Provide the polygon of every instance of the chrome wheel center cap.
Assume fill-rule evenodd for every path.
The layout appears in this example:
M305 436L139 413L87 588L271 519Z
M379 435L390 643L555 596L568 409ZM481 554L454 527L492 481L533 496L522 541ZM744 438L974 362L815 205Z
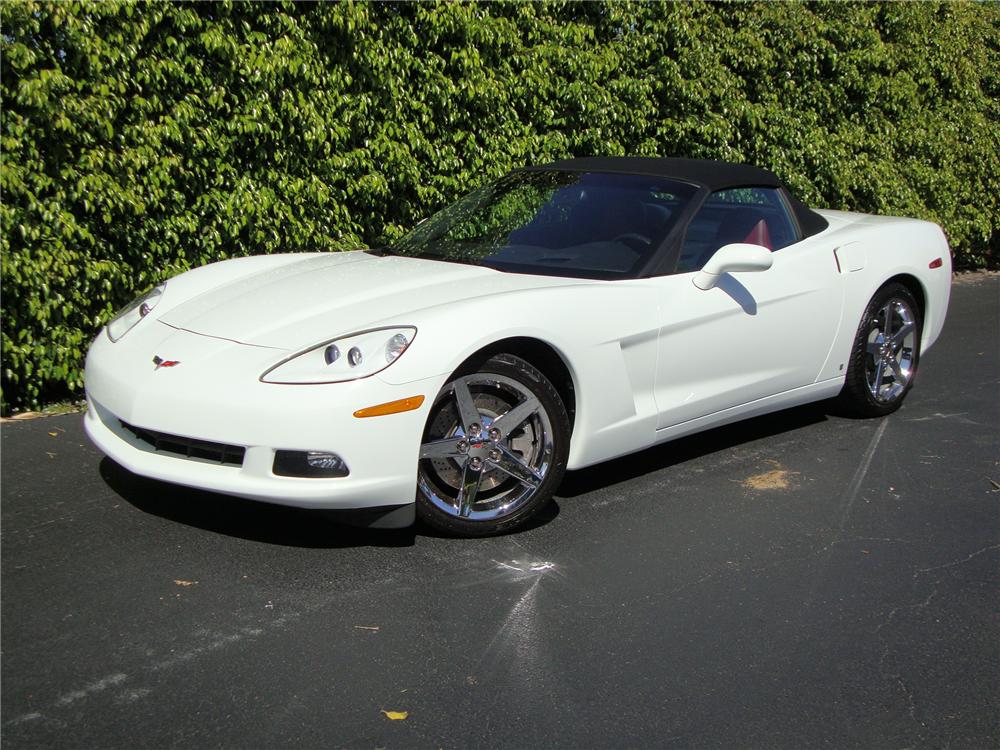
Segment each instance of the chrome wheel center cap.
M468 456L481 459L486 458L488 454L489 444L483 441L478 441L469 443Z

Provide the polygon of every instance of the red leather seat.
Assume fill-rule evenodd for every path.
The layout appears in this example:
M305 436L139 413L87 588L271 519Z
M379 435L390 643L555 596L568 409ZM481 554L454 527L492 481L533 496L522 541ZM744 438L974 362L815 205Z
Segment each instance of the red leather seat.
M752 206L735 206L727 209L716 233L716 249L727 244L741 242L761 245L773 251L769 228L766 221L759 210Z
M761 218L753 227L741 242L763 246L770 250L773 250L770 234L766 220Z

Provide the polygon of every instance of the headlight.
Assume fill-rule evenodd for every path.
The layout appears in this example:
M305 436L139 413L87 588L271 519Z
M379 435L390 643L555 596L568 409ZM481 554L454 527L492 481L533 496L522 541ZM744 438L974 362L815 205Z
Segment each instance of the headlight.
M119 340L144 317L149 314L158 302L165 288L165 283L162 283L135 298L134 300L116 314L106 327L109 338L114 342Z
M371 330L329 341L285 360L264 373L261 377L262 382L282 384L313 384L343 382L368 377L387 368L406 350L415 337L416 327L395 327Z

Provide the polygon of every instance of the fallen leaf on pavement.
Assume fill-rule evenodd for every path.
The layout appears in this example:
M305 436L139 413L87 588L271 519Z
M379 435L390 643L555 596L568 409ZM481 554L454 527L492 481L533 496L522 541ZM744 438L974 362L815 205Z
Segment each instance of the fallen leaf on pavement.
M390 711L382 710L382 712L388 719L393 720L403 720L407 719L408 715L408 711Z

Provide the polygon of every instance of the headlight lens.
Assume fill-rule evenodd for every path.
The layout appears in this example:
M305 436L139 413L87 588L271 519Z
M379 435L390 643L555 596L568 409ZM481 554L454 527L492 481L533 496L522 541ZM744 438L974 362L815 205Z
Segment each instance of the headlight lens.
M114 318L108 323L106 329L109 337L114 343L119 340L144 317L150 313L158 302L165 288L166 283L162 283L140 295L116 314Z
M314 384L343 382L368 377L387 368L403 354L415 337L416 327L394 327L371 330L343 337L317 346L294 356L273 367L261 376L262 382L282 384Z

